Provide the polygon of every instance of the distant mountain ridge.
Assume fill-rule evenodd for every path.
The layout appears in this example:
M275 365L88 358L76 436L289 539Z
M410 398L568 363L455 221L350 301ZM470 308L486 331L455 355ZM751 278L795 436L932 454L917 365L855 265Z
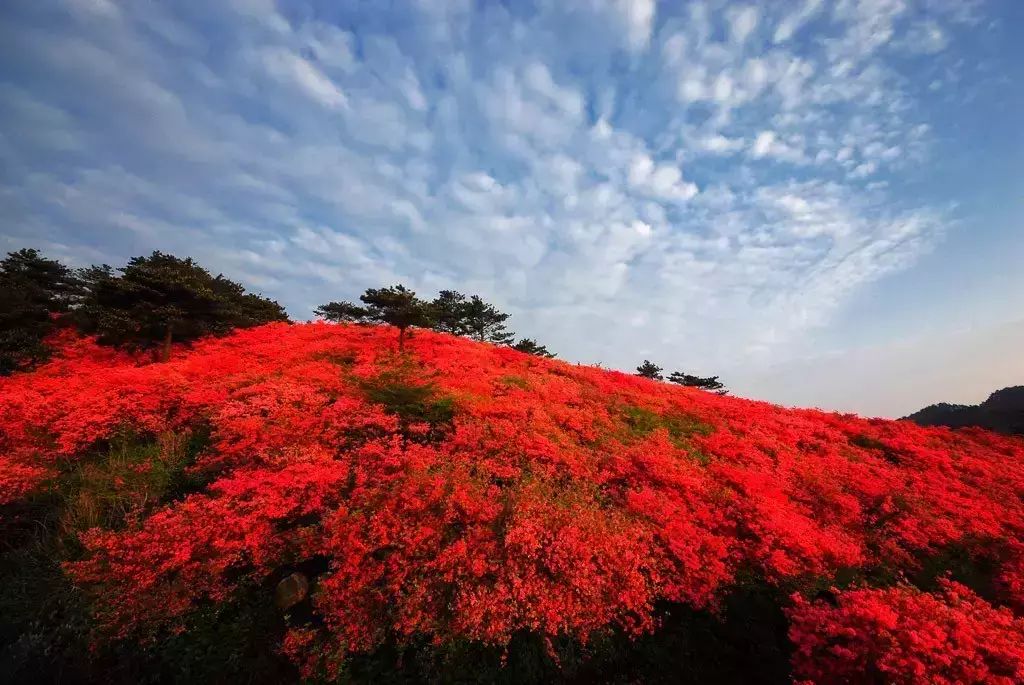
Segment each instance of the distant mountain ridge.
M988 399L978 405L965 405L940 403L929 406L903 418L924 426L945 426L953 428L975 426L1005 434L1024 435L1024 386L1012 386L993 392Z

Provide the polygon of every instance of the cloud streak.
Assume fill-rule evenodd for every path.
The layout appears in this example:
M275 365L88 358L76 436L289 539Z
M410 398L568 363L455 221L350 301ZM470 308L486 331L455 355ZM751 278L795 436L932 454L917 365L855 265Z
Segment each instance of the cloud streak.
M323 2L234 1L225 3L12 3L0 16L2 71L0 208L8 218L6 246L34 244L73 259L113 261L155 248L194 255L285 302L294 316L305 318L316 304L398 279L426 292L448 287L481 292L515 314L518 327L570 358L626 367L643 355L710 371L752 355L772 356L829 318L863 286L910 265L941 238L946 221L940 208L905 201L892 187L929 154L929 121L896 65L910 46L935 58L951 47L963 18L934 8L925 20L914 1L870 0L750 6L706 2L656 5L652 0L541 2L531 9L425 0L390 10Z

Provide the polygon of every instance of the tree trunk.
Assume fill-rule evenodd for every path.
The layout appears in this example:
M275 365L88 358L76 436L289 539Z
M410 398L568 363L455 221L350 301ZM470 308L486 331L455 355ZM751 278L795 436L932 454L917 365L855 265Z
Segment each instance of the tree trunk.
M399 350L400 352L404 351L404 344L406 332L406 327L399 327Z
M172 337L172 326L168 323L166 327L161 353L161 361L165 362L169 361L171 353Z

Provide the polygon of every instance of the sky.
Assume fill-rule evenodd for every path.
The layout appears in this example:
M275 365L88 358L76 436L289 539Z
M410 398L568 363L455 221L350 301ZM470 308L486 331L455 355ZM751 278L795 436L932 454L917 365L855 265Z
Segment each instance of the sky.
M772 3L538 0L532 2L247 0L159 2L152 0L8 0L0 4L0 250L34 247L74 265L113 264L158 249L197 261L281 302L300 321L326 300L355 299L366 288L401 282L430 298L441 288L479 294L512 314L512 329L542 342L566 360L628 370L647 358L667 369L721 377L736 394L787 404L897 417L937 401L975 403L999 387L1024 383L1024 225L1024 3L1016 0L795 0Z

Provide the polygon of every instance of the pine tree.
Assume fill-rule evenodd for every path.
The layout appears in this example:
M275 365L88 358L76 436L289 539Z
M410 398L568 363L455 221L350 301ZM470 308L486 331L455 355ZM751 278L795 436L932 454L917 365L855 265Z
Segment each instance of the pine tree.
M515 333L508 331L504 323L511 315L502 312L493 305L485 301L478 295L467 296L459 292L451 290L442 290L431 304L436 316L434 326L435 330L452 334L467 336L483 342L512 345Z
M636 368L636 375L653 380L663 381L662 371L662 367L658 366L650 361L645 359L643 363Z
M81 296L82 284L73 271L59 262L44 257L35 249L24 249L9 253L0 263L0 375L7 375L18 369L29 367L46 359L52 353L44 340L57 324L54 315L68 312Z
M510 347L521 352L547 358L556 358L555 354L551 353L547 350L546 346L538 344L535 340L527 338L523 338Z
M147 257L134 257L117 275L108 267L94 267L81 273L89 290L77 315L84 331L96 333L100 343L133 349L152 349L164 360L169 359L172 341L190 341L208 335L222 335L234 328L254 326L273 321L287 321L287 315L278 303L246 292L243 286L220 275L214 277L190 258L183 259L156 251Z
M432 327L435 322L435 314L432 305L416 297L416 293L399 284L388 288L368 289L359 297L365 306L361 306L348 302L331 302L316 308L315 313L330 321L348 321L366 323L380 323L392 325L399 329L399 349L403 351L407 330L411 327Z
M463 305L463 320L466 332L470 336L481 342L489 342L499 344L508 344L514 339L514 332L508 331L504 323L511 315L502 312L492 305L484 301L478 295L473 295Z
M339 302L330 302L316 308L314 313L328 321L336 322L365 322L367 315L367 309L353 303L345 301Z
M728 390L726 390L724 384L720 382L718 376L706 377L701 377L674 371L668 378L670 382L689 387L694 387L713 392L720 395L728 394Z
M467 334L465 318L466 296L456 291L450 290L441 290L437 298L431 303L436 316L434 327L438 331L456 335L463 335Z

